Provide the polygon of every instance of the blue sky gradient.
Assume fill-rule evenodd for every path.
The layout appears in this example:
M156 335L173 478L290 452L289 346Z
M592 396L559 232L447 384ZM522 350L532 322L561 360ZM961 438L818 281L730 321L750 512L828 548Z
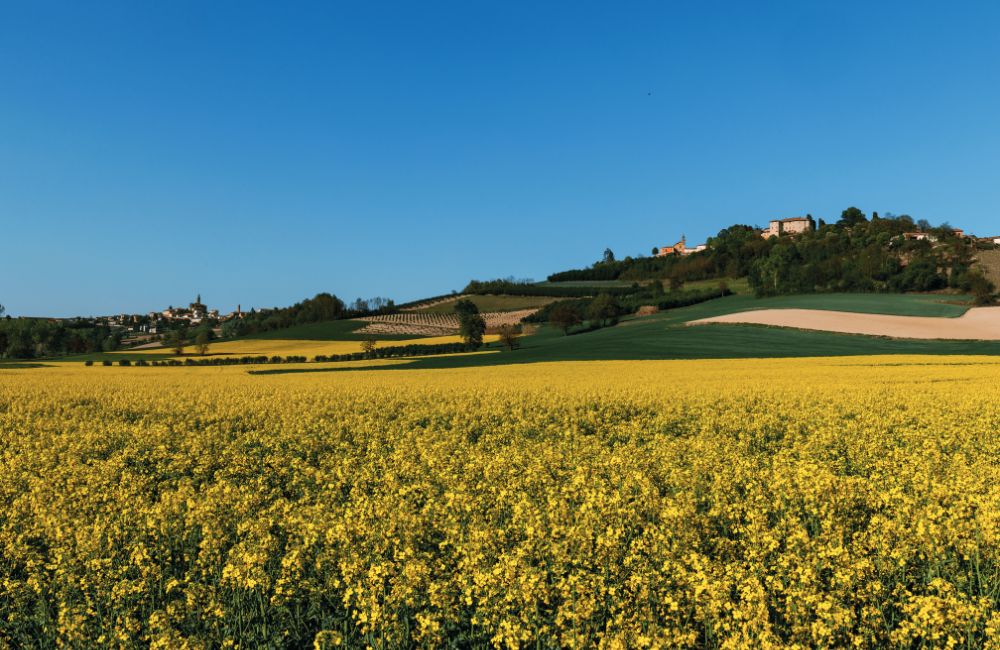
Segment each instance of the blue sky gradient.
M11 314L66 315L146 311L191 301L198 291L212 308L286 305L324 290L348 299L381 295L402 301L462 288L466 281L511 275L541 279L553 271L590 264L609 245L618 256L643 254L684 234L694 244L731 223L764 224L768 219L807 213L833 220L847 205L947 222L979 234L1000 235L1000 119L1000 5L995 3L483 2L172 2L14 2L0 4L0 298Z

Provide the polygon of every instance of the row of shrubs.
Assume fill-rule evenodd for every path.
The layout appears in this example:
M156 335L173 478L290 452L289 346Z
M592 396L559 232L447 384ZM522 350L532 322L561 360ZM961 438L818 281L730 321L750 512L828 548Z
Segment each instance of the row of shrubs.
M359 352L329 355L316 355L312 361L318 363L347 361L457 353L473 351L475 349L463 343L449 343L445 344L414 344L377 348L370 352ZM121 359L116 363L120 366L213 366L292 363L305 363L309 361L306 356L275 356L211 357L159 360L137 360ZM103 360L100 365L107 366L116 365L112 360ZM94 360L88 360L83 363L87 366L94 366Z
M430 344L411 344L399 346L389 346L376 348L370 353L361 352L328 356L318 355L313 359L317 362L352 361L376 358L384 358L418 356L458 353L475 351L476 347L468 345L462 341L454 343Z
M727 287L721 286L716 288L665 293L657 297L645 292L616 301L616 315L620 316L637 312L643 306L654 306L661 311L689 306L733 294ZM577 312L582 320L588 320L587 309L594 299L588 298L562 300L550 303L524 319L527 323L544 323L549 321L552 313L562 307L567 307ZM598 329L603 325L596 324L590 327L577 328L573 333L581 333Z
M715 288L667 293L661 298L657 299L635 300L637 301L627 300L623 301L623 307L629 313L633 313L643 306L648 305L656 306L660 310L674 309L689 306L734 294L726 285Z

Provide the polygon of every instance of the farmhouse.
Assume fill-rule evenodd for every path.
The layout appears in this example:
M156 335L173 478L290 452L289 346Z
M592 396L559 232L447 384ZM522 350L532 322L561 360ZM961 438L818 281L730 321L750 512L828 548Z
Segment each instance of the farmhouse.
M810 231L814 228L812 219L808 217L794 217L790 218L771 220L767 229L763 230L761 236L766 239L772 236L779 236L783 234L798 234Z

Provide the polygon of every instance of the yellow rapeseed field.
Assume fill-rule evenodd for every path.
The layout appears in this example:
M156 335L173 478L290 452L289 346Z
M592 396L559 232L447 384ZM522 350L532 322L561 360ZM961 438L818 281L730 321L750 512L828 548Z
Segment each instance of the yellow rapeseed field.
M984 647L1000 648L1000 360L951 357L855 358L757 361L570 362L449 370L347 369L341 364L307 364L302 374L250 375L241 367L145 368L61 366L0 372L0 647L413 647Z
M238 339L240 340L213 342L209 344L209 354L213 356L255 356L259 355L274 356L305 356L311 358L318 355L348 354L362 351L362 341L275 339ZM398 340L383 340L377 342L378 347L403 346L413 344L432 345L458 343L463 340L459 335L449 336L428 337ZM145 355L161 355L165 358L175 356L173 350L168 348L152 348L137 351ZM194 345L188 345L186 349L187 356L197 358ZM498 340L497 335L486 335L483 341L490 342ZM134 355L134 351L126 350L118 353L125 356Z

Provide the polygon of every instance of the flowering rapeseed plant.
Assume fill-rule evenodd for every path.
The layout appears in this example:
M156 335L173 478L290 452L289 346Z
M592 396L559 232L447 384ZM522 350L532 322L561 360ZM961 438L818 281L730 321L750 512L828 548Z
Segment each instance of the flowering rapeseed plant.
M377 370L252 377L239 368L46 368L0 372L0 647L385 647L436 646L693 647L1000 647L1000 364L989 359L895 357L812 360L557 363L451 370Z

